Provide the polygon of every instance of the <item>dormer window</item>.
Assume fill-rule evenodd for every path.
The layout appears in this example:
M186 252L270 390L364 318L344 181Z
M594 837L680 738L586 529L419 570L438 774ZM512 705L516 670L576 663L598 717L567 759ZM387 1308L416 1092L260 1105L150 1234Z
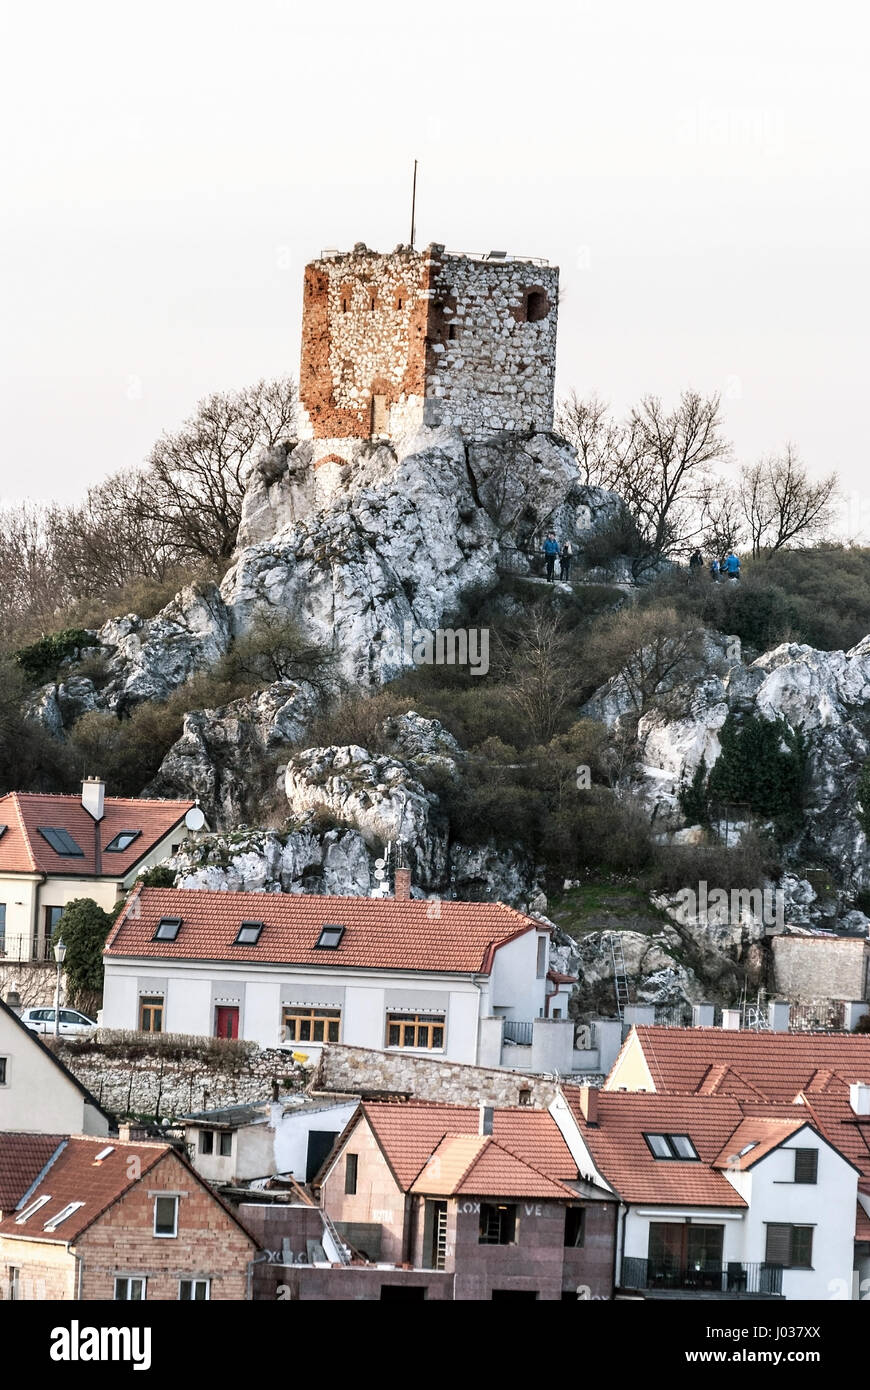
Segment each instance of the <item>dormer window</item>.
M123 852L128 849L141 834L141 830L124 830L117 833L114 838L105 846L106 852Z
M667 1160L678 1160L699 1161L699 1156L690 1138L683 1134L644 1134L644 1138L653 1155L658 1159Z
M338 949L346 929L341 925L336 925L328 924L323 926L315 946L316 949Z
M234 944L253 945L257 944L264 925L262 921L244 921L239 928Z
M163 941L175 941L183 921L180 917L164 917L160 921L152 939Z

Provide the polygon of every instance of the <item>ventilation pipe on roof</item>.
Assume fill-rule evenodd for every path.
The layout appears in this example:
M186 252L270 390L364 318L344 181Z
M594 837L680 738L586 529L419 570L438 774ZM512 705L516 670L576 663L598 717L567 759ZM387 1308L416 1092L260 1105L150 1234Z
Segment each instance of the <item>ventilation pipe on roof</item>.
M96 822L102 821L104 815L105 783L100 777L86 777L82 783L82 790L81 801L84 808Z

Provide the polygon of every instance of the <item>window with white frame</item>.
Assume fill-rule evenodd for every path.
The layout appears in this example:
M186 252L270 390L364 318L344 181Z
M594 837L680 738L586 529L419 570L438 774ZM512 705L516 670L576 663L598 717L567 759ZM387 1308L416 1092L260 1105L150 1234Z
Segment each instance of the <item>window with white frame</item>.
M146 1278L142 1276L115 1276L114 1283L114 1301L146 1301Z
M192 1279L180 1279L179 1284L179 1292L178 1297L180 1301L208 1301L210 1297L210 1278L194 1278Z
M173 1238L177 1237L179 1199L177 1195L165 1195L155 1197L154 1210L154 1237Z
M5 1056L0 1056L0 1086L7 1084L8 1074L8 1058Z

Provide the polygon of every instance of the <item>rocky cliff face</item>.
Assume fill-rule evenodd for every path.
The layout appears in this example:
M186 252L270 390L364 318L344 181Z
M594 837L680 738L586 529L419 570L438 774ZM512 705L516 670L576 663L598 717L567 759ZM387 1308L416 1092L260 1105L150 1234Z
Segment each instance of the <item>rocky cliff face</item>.
M870 858L866 836L858 818L857 780L870 751L870 637L847 652L823 652L802 644L782 644L748 664L742 663L738 639L718 636L708 638L703 656L681 690L682 710L652 708L639 719L637 757L625 781L625 790L641 800L657 827L674 832L686 824L679 802L680 787L690 782L702 759L710 770L721 753L719 734L729 712L739 715L754 714L766 719L784 718L792 729L803 731L807 741L807 783L802 827L789 849L794 860L827 865L843 890L853 893L870 886ZM630 711L630 703L617 677L595 695L585 711L614 728Z

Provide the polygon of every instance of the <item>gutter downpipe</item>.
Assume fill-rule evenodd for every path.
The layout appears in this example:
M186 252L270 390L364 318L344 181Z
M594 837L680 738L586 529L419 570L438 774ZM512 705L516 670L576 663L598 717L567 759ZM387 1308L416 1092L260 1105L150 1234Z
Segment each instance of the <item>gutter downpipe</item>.
M621 1278L621 1270L624 1259L624 1250L626 1231L626 1220L629 1208L627 1204L620 1200L618 1212L619 1240L615 1242L614 1257L614 1293L618 1286L617 1275L617 1257L619 1274Z

